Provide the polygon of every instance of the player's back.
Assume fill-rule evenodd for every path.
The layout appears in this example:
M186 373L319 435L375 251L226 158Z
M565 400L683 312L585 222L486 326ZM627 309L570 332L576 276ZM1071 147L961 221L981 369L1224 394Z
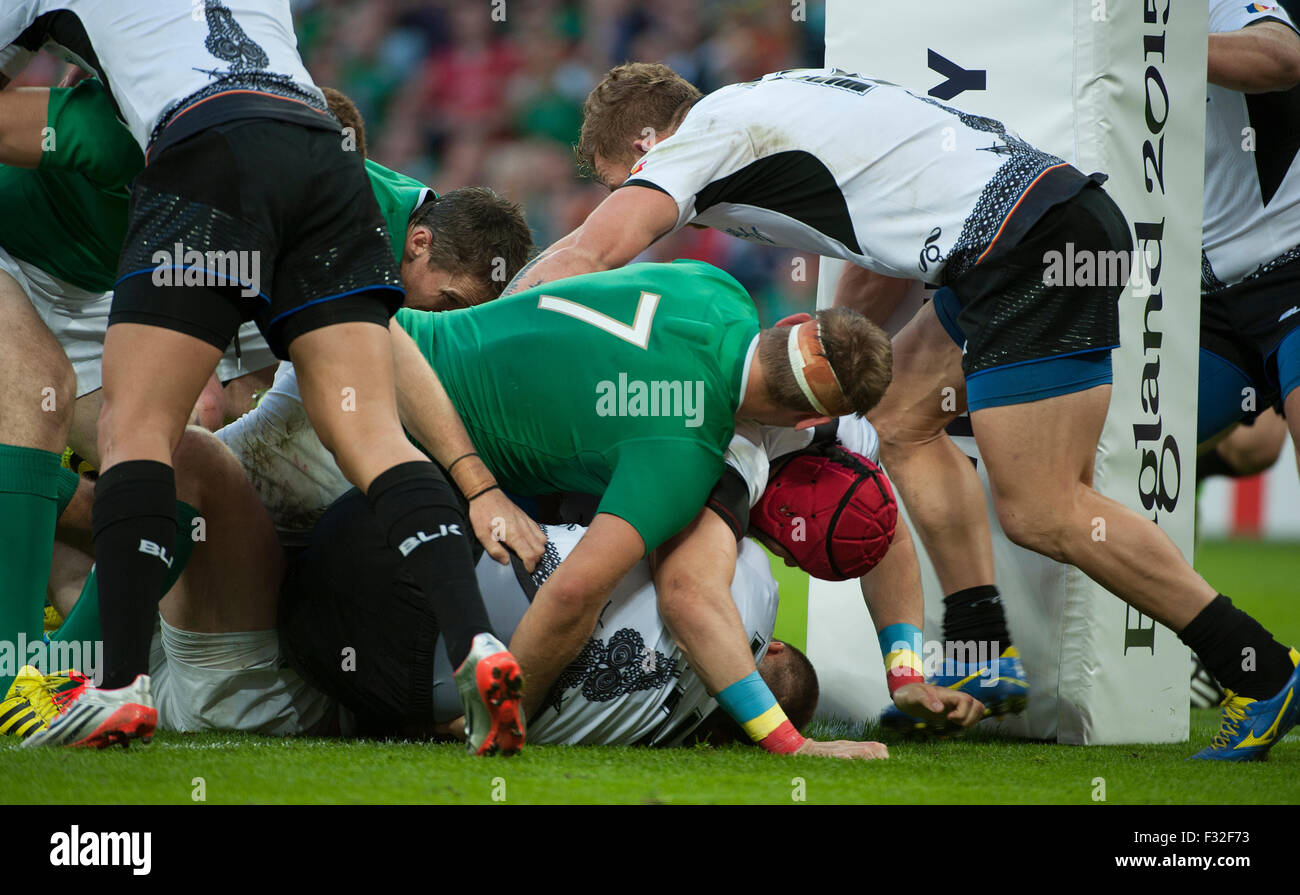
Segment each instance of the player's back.
M558 281L470 309L434 314L403 309L397 318L431 361L476 446L503 485L522 494L542 494L563 490L602 493L622 447L635 442L691 446L713 451L721 469L721 457L731 433L748 352L758 330L755 309L741 285L723 271L701 262L680 261L669 264L644 264Z
M309 106L324 117L325 103L298 55L289 2L256 0L158 0L127 2L122 0L16 0L0 13L0 49L20 38L39 47L46 37L76 56L107 84L126 124L141 147L146 148L170 114L188 99L187 106L207 95L239 89L248 97L259 95L294 101L305 109Z
M675 198L680 208L679 225L691 220L748 240L843 258L892 276L942 282L942 270L952 255L984 248L1014 200L1045 169L1062 161L1034 148L994 119L965 113L887 82L835 69L796 69L715 90L695 104L675 133L654 146L633 170L626 184L655 186ZM1012 197L1004 204L986 199L989 189Z

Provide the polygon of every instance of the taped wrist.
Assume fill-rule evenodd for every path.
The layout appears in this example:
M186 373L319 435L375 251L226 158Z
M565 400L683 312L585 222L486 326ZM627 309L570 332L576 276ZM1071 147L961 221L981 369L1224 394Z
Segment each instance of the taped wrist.
M900 688L909 684L924 682L923 666L921 657L922 643L922 633L920 628L906 623L897 623L886 627L878 633L878 639L886 670L886 682L891 695Z
M758 672L754 672L724 689L715 696L719 704L746 732L754 742L771 752L784 754L796 751L805 740L794 728Z

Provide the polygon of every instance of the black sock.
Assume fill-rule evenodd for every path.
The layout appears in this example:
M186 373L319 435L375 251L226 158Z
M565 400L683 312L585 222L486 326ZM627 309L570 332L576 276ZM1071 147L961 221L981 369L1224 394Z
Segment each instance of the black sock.
M472 542L474 535L453 489L433 463L415 461L399 464L381 474L371 484L366 494L390 544L402 554L420 589L431 601L453 668L459 667L469 652L473 637L482 632L493 633L475 576Z
M998 590L995 585L983 585L960 590L945 597L944 632L946 659L959 659L958 652L968 655L999 655L1011 645L1005 614ZM976 647L973 654L966 645L957 651L956 645L974 641ZM985 641L990 645L981 651L977 645Z
M1227 596L1219 594L1179 633L1179 638L1194 651L1210 674L1226 689L1253 699L1265 699L1274 696L1286 683L1295 668L1290 659L1288 648L1279 643L1254 618L1234 606Z
M100 475L96 484L92 514L92 526L103 643L103 676L100 686L110 690L130 685L137 675L148 672L151 639L164 581L171 566L177 526L174 474L171 466L155 461L142 460L121 462Z

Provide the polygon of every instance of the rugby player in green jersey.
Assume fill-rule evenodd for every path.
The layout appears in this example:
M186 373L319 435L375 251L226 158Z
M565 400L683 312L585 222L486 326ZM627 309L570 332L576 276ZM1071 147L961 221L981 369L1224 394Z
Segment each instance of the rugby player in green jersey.
M702 262L680 261L670 264L643 264L557 281L468 311L437 315L401 310L395 318L434 368L479 453L505 489L527 496L564 490L603 495L587 534L538 592L509 645L526 675L525 709L538 706L552 683L591 635L609 591L635 563L680 532L699 513L719 477L736 418L802 429L846 413L867 413L888 385L891 360L887 336L858 314L842 309L820 312L816 320L760 331L752 301L732 276ZM688 619L664 615L673 630Z

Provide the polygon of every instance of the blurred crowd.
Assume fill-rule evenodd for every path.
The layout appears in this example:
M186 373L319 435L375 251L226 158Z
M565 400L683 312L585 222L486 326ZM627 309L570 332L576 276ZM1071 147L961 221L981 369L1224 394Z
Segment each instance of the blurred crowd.
M664 61L705 91L777 70L823 64L824 3L797 0L337 0L292 0L300 51L317 85L338 87L354 100L366 120L369 155L384 165L414 176L440 191L468 185L487 185L523 205L539 246L544 246L576 227L603 196L604 189L577 177L572 148L578 137L583 99L606 70L624 61ZM752 292L765 325L786 313L813 307L817 259L748 244L714 230L688 228L657 245L648 259L700 258L730 271ZM25 72L24 84L57 84L64 71L53 59L44 58Z

